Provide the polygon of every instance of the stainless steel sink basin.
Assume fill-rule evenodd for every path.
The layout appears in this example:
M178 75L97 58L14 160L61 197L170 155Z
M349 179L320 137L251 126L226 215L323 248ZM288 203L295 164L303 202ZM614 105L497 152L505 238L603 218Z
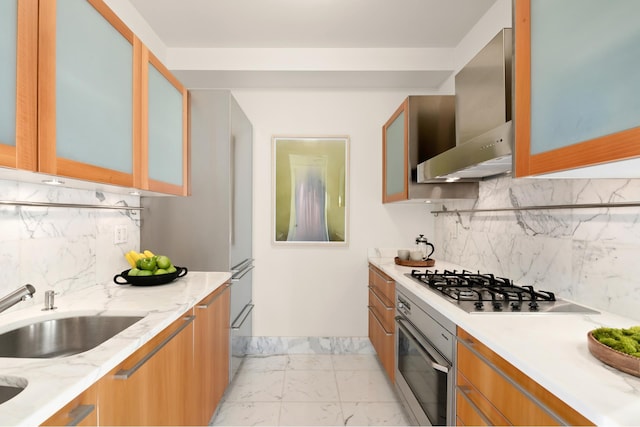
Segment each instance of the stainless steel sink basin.
M40 321L0 334L0 357L23 358L55 358L68 356L87 351L104 342L143 318L139 316L77 316Z
M0 377L0 404L6 402L14 397L24 390L27 384L26 380L22 378L12 377L4 378Z

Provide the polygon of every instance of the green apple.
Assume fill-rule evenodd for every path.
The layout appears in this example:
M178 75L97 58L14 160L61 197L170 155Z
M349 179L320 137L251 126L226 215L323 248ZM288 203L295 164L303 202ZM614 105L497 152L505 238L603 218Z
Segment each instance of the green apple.
M171 261L167 256L161 255L157 257L156 264L159 269L168 269L172 264L171 265Z

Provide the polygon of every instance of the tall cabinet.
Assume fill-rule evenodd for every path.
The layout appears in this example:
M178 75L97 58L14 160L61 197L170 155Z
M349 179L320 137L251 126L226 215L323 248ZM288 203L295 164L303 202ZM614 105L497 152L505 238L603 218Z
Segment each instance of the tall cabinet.
M640 35L636 18L640 13L640 1L622 1L612 2L605 0L549 2L526 0L514 0L515 51L515 119L516 177L551 173L569 177L640 177L640 81L636 73L640 66Z

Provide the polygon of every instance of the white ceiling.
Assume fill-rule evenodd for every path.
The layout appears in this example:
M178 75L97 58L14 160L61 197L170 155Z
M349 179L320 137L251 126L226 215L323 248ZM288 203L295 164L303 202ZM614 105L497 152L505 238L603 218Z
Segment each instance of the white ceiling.
M395 47L455 47L469 30L496 0L129 0L168 47L293 48L372 48Z
M343 66L337 63L326 66L288 67L285 61L263 67L264 57L281 51L294 58L297 49L311 49L356 50L371 56L376 49L385 51L415 49L453 49L497 0L128 0L167 47L170 67L188 87L266 88L296 87L319 88L406 88L424 84L427 89L435 89L453 73L451 65L430 67L422 64L411 69L399 69L385 65L368 66L358 70L346 61ZM240 56L245 56L242 68L219 64L221 56L231 49L238 50ZM260 51L261 64L253 68L245 65L256 51ZM191 55L191 64L183 65L184 51Z

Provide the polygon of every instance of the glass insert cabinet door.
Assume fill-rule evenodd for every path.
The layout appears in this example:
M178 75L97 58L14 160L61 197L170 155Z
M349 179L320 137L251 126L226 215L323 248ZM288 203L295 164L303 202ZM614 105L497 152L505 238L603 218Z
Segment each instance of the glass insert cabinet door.
M383 127L383 194L382 199L384 204L385 203L408 199L408 178L409 174L408 167L408 100L405 100L402 105L398 108Z
M640 2L635 0L514 0L515 24L516 168L517 177L565 170L640 156L640 43L640 27L637 20L640 15Z
M54 1L40 2L39 61L40 100L39 105L40 146L40 171L55 174L125 186L133 186L134 162L134 67L134 35L101 0L75 1Z
M187 91L183 86L162 64L153 54L143 47L143 75L142 82L143 98L141 119L143 128L142 138L143 188L165 193L180 195L187 195L187 155Z
M17 0L5 0L0 3L0 59L0 95L0 138L0 143L15 147L16 113L16 77L17 55Z

